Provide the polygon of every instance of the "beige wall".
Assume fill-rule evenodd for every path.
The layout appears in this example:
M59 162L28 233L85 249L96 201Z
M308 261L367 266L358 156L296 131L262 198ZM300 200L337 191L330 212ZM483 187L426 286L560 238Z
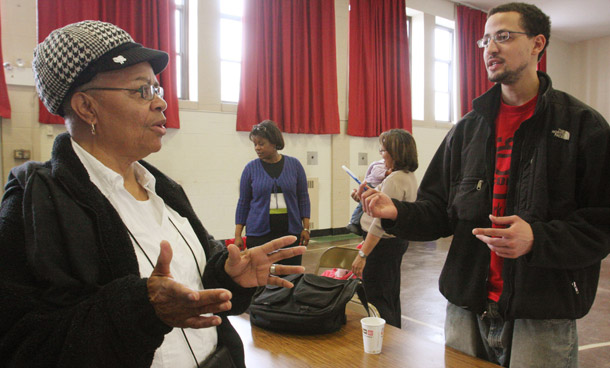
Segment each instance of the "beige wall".
M547 50L547 73L551 76L554 88L566 91L570 90L570 73L571 69L570 56L572 45L563 41L551 38L551 41ZM556 62L560 60L563 62Z
M570 57L570 65L572 66L570 76L570 90L573 95L590 105L601 113L607 121L610 121L610 67L607 65L610 60L610 37L605 37L581 42L574 45L571 50Z
M210 232L219 238L233 237L235 207L238 197L238 181L244 165L255 156L246 133L235 131L235 106L220 104L219 56L217 1L199 2L199 101L180 104L181 129L168 131L162 151L149 156L148 160L183 185L197 213ZM366 152L370 162L378 158L377 138L350 137L345 134L347 123L347 78L348 0L336 0L337 57L339 104L342 133L337 135L308 135L286 134L285 154L297 157L303 164L308 177L318 177L320 186L319 221L317 228L335 228L345 226L355 205L348 195L354 185L340 168L344 164L363 177L367 165L358 165L358 153ZM601 63L609 59L609 38L572 45L555 40L549 50L548 69L557 87L573 93L598 109L608 118L607 87L610 77ZM37 98L33 87L8 85L13 117L2 121L2 178L4 183L10 169L21 162L12 158L14 148L31 149L33 160L45 160L49 158L54 137L64 130L63 126L45 126L37 122ZM31 66L32 51L36 43L35 0L1 0L3 57L6 62L22 58ZM415 121L413 132L417 142L420 162L416 175L421 178L432 156L451 124L436 124L428 120L429 112L425 121ZM444 0L407 1L407 6L427 13L426 22L434 22L434 14L453 19L453 4ZM318 165L307 165L306 153L315 150L318 154ZM427 75L426 85L432 85L431 77Z

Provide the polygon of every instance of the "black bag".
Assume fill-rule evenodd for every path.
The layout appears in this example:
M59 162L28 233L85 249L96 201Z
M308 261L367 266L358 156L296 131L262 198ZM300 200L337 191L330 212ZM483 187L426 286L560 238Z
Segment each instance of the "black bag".
M295 274L286 276L285 279L293 283L295 288L287 288L271 285L258 288L253 297L250 307L250 320L252 325L275 331L302 334L320 334L338 331L346 322L345 309L346 305L356 291L368 312L368 307L361 280L357 279L340 280L311 274Z

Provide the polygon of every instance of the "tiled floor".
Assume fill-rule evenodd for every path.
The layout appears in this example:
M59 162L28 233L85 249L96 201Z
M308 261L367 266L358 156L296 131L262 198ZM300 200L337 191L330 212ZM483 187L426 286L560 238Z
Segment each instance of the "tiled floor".
M416 330L423 337L439 343L444 343L443 330L446 301L438 290L438 276L443 265L449 245L449 239L442 239L435 242L411 242L408 250L403 259L401 277L401 294L403 321L402 329ZM610 256L602 262L602 270L596 300L589 314L578 321L579 337L579 368L610 368ZM352 235L340 235L335 237L312 238L307 252L303 258L303 264L309 272L314 272L318 260L322 252L327 248L334 245L351 246L356 246L361 239Z

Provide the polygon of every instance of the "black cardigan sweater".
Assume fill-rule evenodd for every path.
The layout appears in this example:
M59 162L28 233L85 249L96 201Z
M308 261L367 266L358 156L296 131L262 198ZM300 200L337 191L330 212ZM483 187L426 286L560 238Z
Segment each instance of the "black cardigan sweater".
M51 160L44 163L27 163L11 171L0 209L0 366L7 367L150 367L155 351L171 329L157 317L148 299L145 275L140 275L135 252L125 226L114 208L89 179L87 172L72 149L69 135L65 133L58 136L55 142ZM156 177L156 191L166 204L188 219L203 246L208 261L202 278L205 289L224 287L233 293L231 314L241 314L248 306L254 289L245 289L234 283L223 269L227 254L207 232L195 214L182 188L155 168L143 161L143 165ZM219 343L228 347L237 366L245 366L241 340L225 315L221 314L223 322L218 328Z

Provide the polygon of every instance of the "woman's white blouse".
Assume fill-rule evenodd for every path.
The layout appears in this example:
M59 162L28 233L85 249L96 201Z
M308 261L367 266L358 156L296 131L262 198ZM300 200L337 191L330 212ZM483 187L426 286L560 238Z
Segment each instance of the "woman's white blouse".
M153 270L152 264L156 264L160 249L160 242L165 239L171 244L173 255L169 270L175 280L195 290L203 290L202 280L194 259L202 273L206 264L206 256L196 235L189 222L168 206L164 202L155 192L155 177L137 161L133 163L137 181L147 192L149 199L145 201L138 201L125 189L123 177L107 167L72 140L73 149L86 169L91 180L114 207L133 236L132 241L137 258L141 277L149 277ZM197 367L180 328L175 328L166 335L164 341L155 353L152 367ZM198 361L202 362L217 346L217 334L216 327L201 329L183 329ZM170 219L176 225L177 229L171 224ZM136 240L142 248L137 245Z

